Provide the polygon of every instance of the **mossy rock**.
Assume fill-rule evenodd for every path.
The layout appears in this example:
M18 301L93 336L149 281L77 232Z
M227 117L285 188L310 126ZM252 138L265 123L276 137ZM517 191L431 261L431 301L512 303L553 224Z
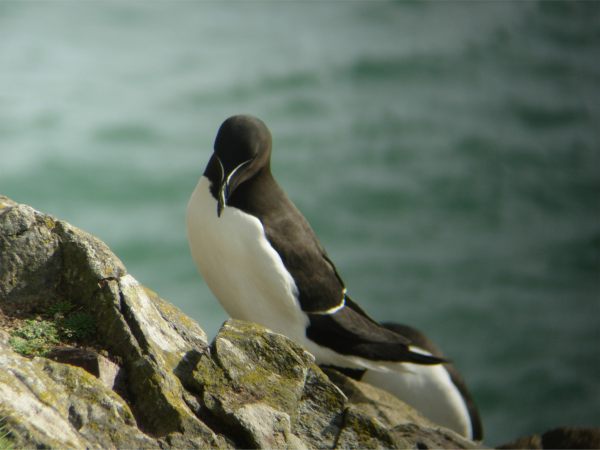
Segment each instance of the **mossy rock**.
M14 448L44 447L49 448L137 448L157 445L154 441L139 430L129 407L123 399L104 385L100 380L77 367L53 362L44 358L36 358L30 359L19 355L0 342L0 359L4 368L0 373L0 397L6 427L15 443Z
M314 363L314 358L288 338L257 325L231 319L225 323L214 340L209 353L204 354L192 371L188 387L200 395L204 406L214 417L236 430L238 446L297 446L298 442L317 447L333 446L343 412L345 397L328 379ZM279 430L273 434L275 440L266 439L263 425L265 421L273 424Z
M0 329L0 414L4 416L0 430L15 448L241 448L336 448L423 446L465 448L475 445L412 415L396 415L391 412L405 404L337 375L332 377L341 389L314 363L313 356L287 338L254 324L234 320L226 322L209 348L204 331L190 318L137 281L103 242L72 225L0 196L0 325L7 324L14 329L27 320L52 322L56 332L43 333L45 340L59 339L77 347L84 340L92 347L88 350L107 357L122 376L126 387L115 392L95 376L78 367L37 356L24 357L12 350L9 333ZM39 339L33 332L19 338Z

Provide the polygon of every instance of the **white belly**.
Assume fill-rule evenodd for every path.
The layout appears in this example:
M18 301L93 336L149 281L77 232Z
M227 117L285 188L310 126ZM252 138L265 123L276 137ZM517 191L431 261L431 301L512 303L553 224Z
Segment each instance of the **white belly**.
M193 259L207 284L229 315L234 318L259 323L275 331L286 335L302 344L306 341L305 334L308 318L302 313L297 298L297 288L293 279L286 270L280 257L267 240L261 223L257 218L232 207L224 208L220 217L217 216L217 203L209 191L210 180L202 176L189 202L187 212L187 225L188 239Z

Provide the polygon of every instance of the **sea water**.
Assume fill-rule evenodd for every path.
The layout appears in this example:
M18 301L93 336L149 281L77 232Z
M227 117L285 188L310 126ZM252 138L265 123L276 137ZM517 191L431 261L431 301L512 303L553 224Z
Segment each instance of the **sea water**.
M377 319L407 323L424 330L460 368L480 406L489 446L559 425L598 425L600 402L600 2L190 2L6 2L0 2L0 193L69 221L106 241L136 278L194 317L212 337L226 316L197 273L186 244L184 218L187 200L206 164L218 125L231 114L252 113L267 122L274 137L273 170L277 179L312 224L347 285L350 295Z

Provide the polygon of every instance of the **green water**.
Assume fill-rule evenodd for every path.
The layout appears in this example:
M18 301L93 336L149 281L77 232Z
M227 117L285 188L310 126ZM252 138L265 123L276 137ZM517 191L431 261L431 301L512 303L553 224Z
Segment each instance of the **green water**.
M489 446L559 425L597 425L600 414L600 34L600 2L436 2L229 2L6 2L0 4L0 193L70 221L107 241L133 275L184 310L213 335L226 316L195 271L185 240L184 216L187 200L206 164L217 128L228 115L244 112L258 115L268 124L274 137L273 167L276 177L312 224L356 299L376 318L413 324L427 332L461 368L481 407Z

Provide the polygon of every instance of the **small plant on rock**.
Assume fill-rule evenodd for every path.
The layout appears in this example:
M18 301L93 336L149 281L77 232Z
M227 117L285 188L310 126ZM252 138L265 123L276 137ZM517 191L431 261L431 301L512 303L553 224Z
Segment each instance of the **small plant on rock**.
M58 330L54 322L42 320L26 319L20 327L11 332L9 342L15 351L27 356L42 356L48 352L51 348L60 342Z
M66 338L76 340L82 340L91 337L95 332L95 320L91 315L83 312L74 312L64 319L61 324L61 332Z
M43 318L39 316L35 319L26 319L10 333L9 343L16 352L26 356L44 356L54 347L61 344L75 344L93 338L96 328L95 320L92 315L81 311L75 311L75 305L68 301L60 301L50 306L47 311L43 314Z

